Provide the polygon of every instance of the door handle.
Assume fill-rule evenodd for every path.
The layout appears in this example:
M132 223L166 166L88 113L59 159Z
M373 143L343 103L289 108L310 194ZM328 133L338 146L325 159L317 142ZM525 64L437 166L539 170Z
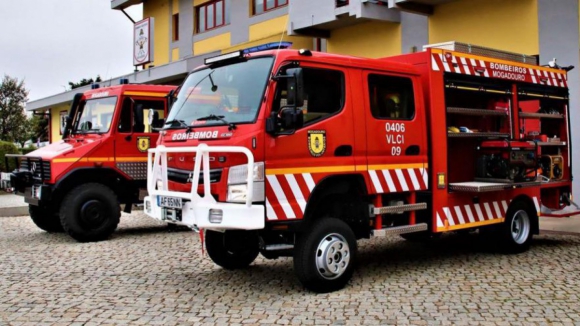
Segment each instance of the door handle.
M420 147L417 145L410 145L405 151L405 155L410 156L419 155L420 151Z
M337 147L334 152L334 156L341 157L345 157L352 156L352 146L350 145L341 145Z
M126 136L125 137L126 142L127 141L131 141L132 137L132 135L128 135Z

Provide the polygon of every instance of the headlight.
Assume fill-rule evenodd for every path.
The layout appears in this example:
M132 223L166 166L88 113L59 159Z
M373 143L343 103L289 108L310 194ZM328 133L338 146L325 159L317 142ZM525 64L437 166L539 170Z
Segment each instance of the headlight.
M239 185L228 185L228 191L226 201L228 202L245 203L247 198L247 184L241 184ZM253 191L252 202L259 202L264 201L264 182L254 182Z
M237 184L247 184L248 166L249 165L245 164L243 165L233 166L229 168L228 179L228 185ZM264 162L255 162L253 170L253 181L258 182L264 182Z

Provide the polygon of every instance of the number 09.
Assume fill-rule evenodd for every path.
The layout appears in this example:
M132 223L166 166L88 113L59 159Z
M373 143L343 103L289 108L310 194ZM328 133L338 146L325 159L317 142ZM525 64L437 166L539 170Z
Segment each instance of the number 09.
M401 147L397 146L393 146L395 147L392 147L391 151L391 155L393 156L397 156L401 155Z

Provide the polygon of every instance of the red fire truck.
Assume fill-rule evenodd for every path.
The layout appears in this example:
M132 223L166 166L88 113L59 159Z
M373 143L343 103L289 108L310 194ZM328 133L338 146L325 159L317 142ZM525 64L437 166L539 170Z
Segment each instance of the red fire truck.
M65 231L76 240L83 242L105 240L117 227L120 217L120 204L125 204L125 212L130 212L133 204L138 202L139 189L146 189L146 151L155 144L159 135L155 128L162 127L168 110L168 95L177 87L171 86L141 85L123 84L104 88L96 88L74 96L68 116L62 118L61 125L62 141L54 143L25 155L8 155L19 162L18 168L11 174L11 184L17 194L22 195L28 204L31 218L38 227L49 232Z
M247 267L260 253L267 258L293 256L296 276L306 288L320 293L342 288L352 276L358 239L398 234L413 240L427 239L439 233L467 229L481 229L507 252L521 252L529 248L532 235L539 232L538 217L542 210L555 215L571 203L571 159L567 75L563 69L539 66L533 57L452 42L426 47L423 52L378 59L368 59L299 50L230 53L206 60L206 65L190 73L181 88L156 147L148 152L148 195L145 199L145 212L153 218L189 226L201 231L209 257L226 270ZM220 103L202 104L195 100L198 96L214 96L219 93Z

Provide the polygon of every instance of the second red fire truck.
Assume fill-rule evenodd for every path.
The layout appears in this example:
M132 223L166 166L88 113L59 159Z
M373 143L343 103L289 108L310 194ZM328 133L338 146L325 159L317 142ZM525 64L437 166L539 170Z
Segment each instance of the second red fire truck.
M260 253L267 258L293 256L296 275L304 286L319 293L341 289L352 276L358 239L398 234L407 239L426 239L439 233L467 229L481 229L507 252L521 252L528 249L533 235L539 232L538 217L541 212L556 215L571 202L572 163L567 75L564 69L539 66L534 57L452 42L425 47L423 52L379 59L368 59L297 50L266 51L254 53L234 52L205 60L207 64L191 73L182 85L160 137L157 148L149 150L148 173L148 195L145 199L145 213L157 219L201 229L210 259L226 269L246 268Z

